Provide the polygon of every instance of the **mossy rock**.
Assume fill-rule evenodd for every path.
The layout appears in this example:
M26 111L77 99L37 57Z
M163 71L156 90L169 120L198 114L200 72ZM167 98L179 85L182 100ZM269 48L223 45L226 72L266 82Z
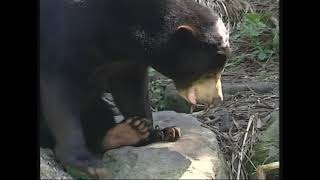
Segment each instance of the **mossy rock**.
M270 125L261 135L258 139L258 141L254 146L254 155L251 159L252 161L256 166L270 163L279 161L279 111L276 111L271 114L269 122L270 120ZM253 167L252 167L249 162L247 165L252 178L255 179L256 174L255 173ZM279 173L280 172L277 171L266 174L268 179L270 178L273 179L277 176L279 176Z
M184 98L179 95L177 91L174 87L169 86L165 89L164 96L164 110L172 110L181 113L190 113L190 110L191 106Z

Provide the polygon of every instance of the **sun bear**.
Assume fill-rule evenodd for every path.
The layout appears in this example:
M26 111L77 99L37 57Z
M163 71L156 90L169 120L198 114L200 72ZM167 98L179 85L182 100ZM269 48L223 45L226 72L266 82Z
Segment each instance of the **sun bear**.
M180 129L176 127L167 127L160 129L153 124L151 111L149 105L147 85L147 70L150 66L173 80L181 96L193 104L200 103L215 106L222 102L223 98L220 77L230 53L228 32L223 22L213 11L192 0L56 0L40 0L40 108L39 112L40 124L40 146L53 146L56 158L64 165L78 168L91 175L103 179L111 176L103 167L102 161L95 155L107 150L127 145L140 145L158 141L176 141L181 135ZM115 103L125 118L123 122L116 124L112 113L105 101L101 97L104 92L112 93Z

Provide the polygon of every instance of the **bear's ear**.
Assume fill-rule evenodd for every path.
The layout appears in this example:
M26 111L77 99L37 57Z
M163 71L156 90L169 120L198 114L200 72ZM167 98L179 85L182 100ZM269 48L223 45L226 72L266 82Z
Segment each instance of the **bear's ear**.
M187 25L182 25L180 26L176 29L175 34L176 38L178 38L178 39L183 41L187 40L191 40L195 38L197 33L196 34L196 30L192 27Z
M178 33L187 33L191 35L196 36L196 32L195 29L190 26L186 25L182 25L180 26L176 29L177 34Z

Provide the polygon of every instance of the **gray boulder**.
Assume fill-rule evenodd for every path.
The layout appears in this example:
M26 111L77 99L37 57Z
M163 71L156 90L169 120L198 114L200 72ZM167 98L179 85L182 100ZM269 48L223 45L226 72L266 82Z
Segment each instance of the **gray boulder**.
M194 117L190 115L171 111L153 112L154 120L154 125L159 125L161 128L171 126L176 126L181 128L182 132L182 138L175 142L167 143L154 143L146 146L136 147L128 146L112 150L105 153L103 158L107 169L113 174L113 178L118 179L228 179L227 170L224 159L220 153L218 143L215 135L212 131L201 126L201 123ZM61 166L54 161L51 151L40 149L42 153L40 157L41 161L40 169L41 179L71 179L70 175L63 171ZM88 179L81 175L77 172L68 171L76 178ZM115 116L118 122L122 120L122 116Z
M228 177L224 159L223 158L219 151L219 146L215 135L212 131L201 126L201 124L197 119L190 115L171 111L154 112L154 124L163 127L176 126L181 128L182 132L182 138L176 142L168 143L156 143L140 147L134 147L128 146L117 149L111 150L105 153L104 158L106 166L112 173L114 178L119 179L204 179L227 179ZM123 118L121 116L117 116L118 120Z

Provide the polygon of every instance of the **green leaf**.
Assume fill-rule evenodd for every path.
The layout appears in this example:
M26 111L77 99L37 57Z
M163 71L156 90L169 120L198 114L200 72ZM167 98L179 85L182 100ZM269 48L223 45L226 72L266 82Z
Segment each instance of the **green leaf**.
M267 54L265 52L261 51L258 55L258 59L262 61L266 59L267 58Z

